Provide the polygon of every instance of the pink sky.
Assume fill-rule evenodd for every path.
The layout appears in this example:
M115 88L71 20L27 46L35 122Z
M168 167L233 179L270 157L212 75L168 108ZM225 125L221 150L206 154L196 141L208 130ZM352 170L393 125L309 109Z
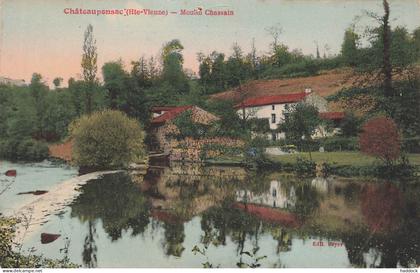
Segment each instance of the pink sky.
M163 43L175 38L180 39L184 47L185 67L197 71L196 54L201 51L207 54L214 50L230 54L233 42L239 42L245 53L249 51L252 38L256 39L256 47L260 53L266 52L271 38L264 29L279 23L284 30L280 40L291 48L300 48L305 54L315 54L315 40L320 44L322 54L325 43L329 45L331 55L339 52L344 31L352 22L356 15L361 15L364 10L371 10L381 13L381 0L244 0L238 1L232 0L209 1L177 0L158 0L154 1L140 0L93 0L89 1L77 0L3 0L1 5L0 52L0 76L29 81L33 72L41 73L50 85L54 77L63 77L66 83L69 77L76 77L81 71L80 64L82 51L83 33L90 22L94 27L94 34L97 40L99 73L104 62L122 59L129 69L129 63L143 55L147 57L157 56ZM148 17L142 16L72 16L63 14L65 8L114 9L133 8L165 9L178 11L183 8L193 9L198 7L205 9L229 9L235 12L233 17L187 16ZM420 3L416 0L392 0L391 5L393 24L405 25L410 31L419 25Z

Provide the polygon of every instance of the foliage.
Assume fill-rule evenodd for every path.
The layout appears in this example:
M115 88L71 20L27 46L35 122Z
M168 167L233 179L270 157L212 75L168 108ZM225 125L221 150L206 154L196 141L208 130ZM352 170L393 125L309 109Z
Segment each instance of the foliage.
M356 33L355 32L354 28L349 28L345 30L343 42L341 49L342 58L344 63L349 66L353 66L357 65L358 61L356 57L358 53L357 49L360 42L360 38L358 34Z
M234 107L234 102L227 100L208 100L203 108L221 118L213 124L213 129L211 132L213 135L229 137L245 139L248 132L242 126L243 122L237 113Z
M93 98L92 92L93 92L92 88L96 82L97 64L97 52L96 41L93 35L93 27L90 23L85 30L84 37L83 52L81 64L83 75L84 80L87 84L87 88L85 89L85 93L86 103L85 101L86 108L86 112L89 113L92 111L92 96Z
M391 165L400 155L401 149L401 140L399 132L397 127L394 121L388 118L384 117L377 117L373 118L364 124L359 140L360 146L361 151L369 155L377 157L384 161L387 165Z
M107 168L115 168L127 166L127 164L140 161L144 158L145 152L143 143L144 133L137 121L128 117L122 112L110 110L105 110L100 112L96 112L90 115L83 116L71 124L69 129L70 133L70 137L74 140L73 153L74 162L80 166Z
M27 255L23 255L20 253L13 250L13 240L15 233L15 225L17 224L17 220L13 218L7 218L0 215L0 267L3 268L75 268L79 266L70 262L67 256L62 259L53 260L51 259L47 259L41 256L31 254Z
M262 168L267 160L265 153L265 149L268 145L268 141L265 137L261 137L257 136L257 137L252 138L247 141L245 147L244 155L245 159L245 163L249 165L255 165Z
M345 137L352 137L357 136L359 132L359 128L361 124L361 122L359 118L355 116L353 112L346 112L344 118L340 123L340 134Z
M173 122L177 127L179 131L179 133L176 137L180 139L185 139L183 138L191 137L196 139L205 137L209 127L208 125L198 123L193 121L192 116L192 112L191 110L187 110L182 113L175 118Z
M311 105L306 104L302 103L299 103L286 110L284 122L279 125L279 131L285 132L287 140L301 148L311 142L312 138L317 128L322 122L319 117L317 108Z
M182 51L184 48L179 40L175 39L175 40L170 41L164 45L162 51L162 56L161 54L163 64L162 71L162 82L168 84L173 94L179 94L188 93L189 89L188 79L186 75L183 70L183 58Z
M113 242L120 239L124 231L130 231L133 236L144 232L149 222L148 213L149 206L145 197L139 190L133 182L127 173L107 174L102 178L87 184L82 188L82 192L74 201L71 206L71 216L79 218L83 222L93 222L100 218L104 229ZM115 200L110 203L109 200Z
M322 140L321 139L321 144L324 149L326 152L339 151L355 151L359 149L359 145L358 140L356 137L329 137Z
M0 139L0 158L13 161L41 161L45 159L49 156L49 152L48 147L44 142L34 140L29 138L23 139L8 139L4 140Z
M402 150L407 153L420 153L420 137L414 137L412 138L404 138L402 144Z
M295 171L298 176L314 176L315 174L316 163L314 161L310 160L300 157L299 156L296 160L296 163L294 171Z

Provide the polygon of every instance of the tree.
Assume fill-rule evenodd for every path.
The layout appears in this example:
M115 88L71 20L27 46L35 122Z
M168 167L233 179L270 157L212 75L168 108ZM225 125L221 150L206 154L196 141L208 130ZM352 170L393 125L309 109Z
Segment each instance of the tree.
M383 29L382 33L383 37L382 36L383 48L383 61L382 72L384 75L384 92L385 96L389 97L393 96L392 83L392 73L391 54L390 50L391 44L391 29L389 25L390 8L387 0L383 0L384 14L382 18L382 29Z
M62 77L58 77L54 79L53 82L54 85L56 89L59 88L63 80L63 79Z
M285 109L285 117L282 123L279 124L279 131L286 133L286 139L297 145L301 147L311 142L312 138L312 135L314 135L318 127L322 122L319 116L319 113L317 108L311 105L303 103L299 103L294 105L289 109ZM310 154L310 149L308 151Z
M97 66L97 52L96 41L93 35L93 25L89 24L84 34L84 39L82 60L81 64L82 68L83 77L86 83L87 83L87 87L85 91L86 104L86 112L89 113L92 111L92 105L93 91L96 80Z
M44 128L45 110L47 106L46 98L47 96L48 88L42 80L42 76L37 73L33 73L31 81L30 86L30 92L35 110L35 133L37 137L42 138L44 135Z
M359 138L359 142L361 151L366 154L377 157L383 161L388 165L392 165L393 162L400 156L401 148L401 140L399 132L397 126L393 120L389 118L383 116L370 119L367 123L365 123L362 129L362 132Z
M251 70L251 65L245 62L242 50L240 46L235 42L232 48L233 52L226 63L226 68L225 72L229 72L227 79L228 79L228 83L231 87L240 86L243 82L245 80L249 77Z
M108 62L103 65L102 70L103 77L104 81L104 87L108 92L108 96L109 104L111 109L117 109L120 103L118 98L122 98L123 92L127 92L126 89L126 82L128 79L128 74L124 70L121 60L114 62Z
M164 45L162 51L162 56L161 54L163 64L162 75L162 81L172 87L173 93L178 94L183 94L188 93L189 89L188 79L183 70L183 61L184 61L182 53L183 47L179 40L175 39Z
M276 24L272 26L265 29L268 34L273 38L273 42L270 44L273 51L274 52L278 45L279 40L281 33L282 35L283 30L280 24Z
M86 167L107 168L116 168L128 166L131 163L141 162L145 158L144 139L144 133L137 121L128 117L123 112L109 110L105 110L100 112L96 112L90 115L85 115L72 123L69 128L70 136L74 140L73 151L73 160L77 165Z
M360 120L351 112L345 114L344 119L340 122L341 135L348 137L357 136L359 132Z
M341 48L341 53L345 64L353 67L353 66L357 65L358 59L358 49L359 39L360 41L359 35L355 32L354 27L352 27L345 30L344 39Z

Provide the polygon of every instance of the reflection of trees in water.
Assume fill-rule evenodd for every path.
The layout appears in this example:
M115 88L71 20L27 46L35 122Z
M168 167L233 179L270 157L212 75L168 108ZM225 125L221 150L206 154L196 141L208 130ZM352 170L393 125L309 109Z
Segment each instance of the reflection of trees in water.
M373 185L375 184L365 185L362 191L361 202L362 212L364 216L365 220L372 232L385 232L397 228L401 221L402 201L402 197L401 193L397 187L390 183L383 183L385 184Z
M85 239L83 252L82 254L85 267L96 267L97 263L97 247L95 241L97 220L100 219L104 229L112 240L118 240L122 235L123 230L132 229L132 235L142 234L149 222L149 213L147 201L135 185L131 181L129 175L122 173L104 175L103 178L92 181L81 187L82 192L72 204L71 217L77 217L83 222L88 222L88 233Z
M296 213L301 217L304 218L309 216L319 207L320 203L320 195L314 187L307 183L300 183L296 187L295 191L296 193L296 201L294 211Z
M286 252L291 250L292 243L291 238L292 240L291 234L286 229L279 226L274 226L271 230L271 234L273 238L273 239L277 241L277 245L276 252L278 254L280 254L280 252Z
M350 263L354 266L362 267L367 266L394 268L398 265L405 267L412 267L420 264L420 232L420 220L417 216L419 208L418 196L409 197L413 190L409 190L403 194L396 185L389 183L384 183L380 184L368 184L363 186L360 193L361 198L360 203L362 208L362 212L367 225L367 229L359 230L349 234L343 234L342 239L345 244L347 250ZM369 265L362 255L368 252L376 254L372 259L378 262Z
M226 238L228 235L237 246L237 252L240 256L244 249L246 241L249 239L254 249L259 249L259 240L262 234L269 233L278 243L277 249L278 253L285 251L289 251L291 246L291 238L290 231L278 225L265 222L239 209L232 207L233 200L226 200L221 206L212 208L203 213L201 220L201 227L204 232L201 238L201 242L206 246L211 244L215 246L224 245L226 244Z
M184 227L183 223L171 223L165 222L163 225L164 231L164 240L163 245L165 252L166 255L169 256L181 257L182 254L185 249L183 245L183 244L185 237Z
M92 268L97 267L97 247L95 241L95 237L97 237L96 232L96 230L94 221L90 220L88 222L88 233L85 238L82 255L83 264L85 267Z
M83 221L101 219L105 230L112 240L121 239L122 231L131 228L133 235L141 234L145 229L149 222L149 209L146 198L138 189L135 184L131 182L130 177L124 173L118 173L116 174L106 175L101 179L91 181L82 187L82 192L71 206L72 210L71 215L78 218Z

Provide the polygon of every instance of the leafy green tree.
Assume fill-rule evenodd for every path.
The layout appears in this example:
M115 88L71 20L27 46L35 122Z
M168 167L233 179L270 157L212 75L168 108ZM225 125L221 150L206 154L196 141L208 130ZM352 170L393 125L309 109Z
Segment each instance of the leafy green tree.
M122 96L124 92L127 92L126 87L127 89L126 83L128 80L128 74L124 70L121 60L114 62L108 62L103 65L102 70L103 77L104 81L104 87L108 92L108 96L109 104L110 108L115 110L119 108L120 101Z
M354 114L355 113L348 112L350 113L346 113L344 119L340 122L341 135L348 137L357 136L359 132L360 128L361 122Z
M73 77L68 80L68 89L66 90L70 95L71 104L75 112L75 115L78 116L82 115L84 113L85 105L85 100L83 99L85 94L86 86L86 82L80 80L76 81Z
M47 99L46 99L48 92L48 88L42 80L42 76L38 73L34 73L32 77L31 82L29 86L31 96L35 110L35 132L36 136L40 138L44 137L45 130L45 123L44 119L46 118L45 110L47 106Z
M412 36L412 40L414 51L415 60L420 61L420 27L418 27L413 31Z
M66 90L62 90L58 92L49 92L47 99L47 107L45 110L45 129L46 133L45 137L47 141L56 141L61 139L67 136L68 131L67 130L69 125L73 119L77 117L77 115L72 103L71 99L71 94Z
M59 77L58 77L54 79L53 82L54 85L56 89L59 88L63 80L63 78Z
M184 59L182 53L182 51L184 48L180 42L180 41L175 39L167 43L163 46L162 53L162 60L163 64L162 73L162 81L172 87L172 93L179 94L183 94L188 93L189 89L188 79L183 70L183 65Z
M85 91L85 96L86 100L85 105L87 113L91 113L93 109L93 93L95 88L97 68L97 52L96 41L93 35L93 25L89 24L84 34L84 39L82 61L81 63L83 76L84 80L87 84Z
M308 144L312 141L312 137L315 133L317 128L321 125L322 121L319 116L318 109L314 106L303 103L298 103L285 110L285 117L282 123L279 124L279 130L285 133L286 139L290 141L294 144L302 148ZM310 149L307 150L310 152Z
M152 86L153 82L154 73L156 73L155 69L156 69L150 62L148 63L145 57L141 57L138 61L135 61L131 63L132 65L132 69L130 74L133 79L135 79L137 86L141 88L148 88Z
M291 59L292 59L291 55L287 46L283 44L278 44L274 49L274 51L272 57L272 62L273 66L280 67L287 64L291 63Z
M117 168L126 166L131 163L136 162L141 162L145 156L145 152L143 140L145 135L138 122L134 119L129 118L123 112L108 110L94 113L91 115L86 115L73 122L70 126L70 137L74 140L73 151L73 158L75 163L80 166L103 168Z
M249 131L245 130L242 125L242 121L236 111L234 107L235 103L233 101L225 100L209 100L204 107L207 111L215 114L217 116L221 118L214 123L214 134L220 136L237 137L242 138L246 138Z
M358 34L354 31L354 28L349 28L345 30L344 39L341 48L341 53L345 64L353 67L357 65L358 57L358 46L360 38Z
M242 49L239 45L235 43L232 48L233 52L229 58L226 63L226 72L228 73L227 82L230 87L240 86L250 75L250 64L245 62L245 58L244 58Z

